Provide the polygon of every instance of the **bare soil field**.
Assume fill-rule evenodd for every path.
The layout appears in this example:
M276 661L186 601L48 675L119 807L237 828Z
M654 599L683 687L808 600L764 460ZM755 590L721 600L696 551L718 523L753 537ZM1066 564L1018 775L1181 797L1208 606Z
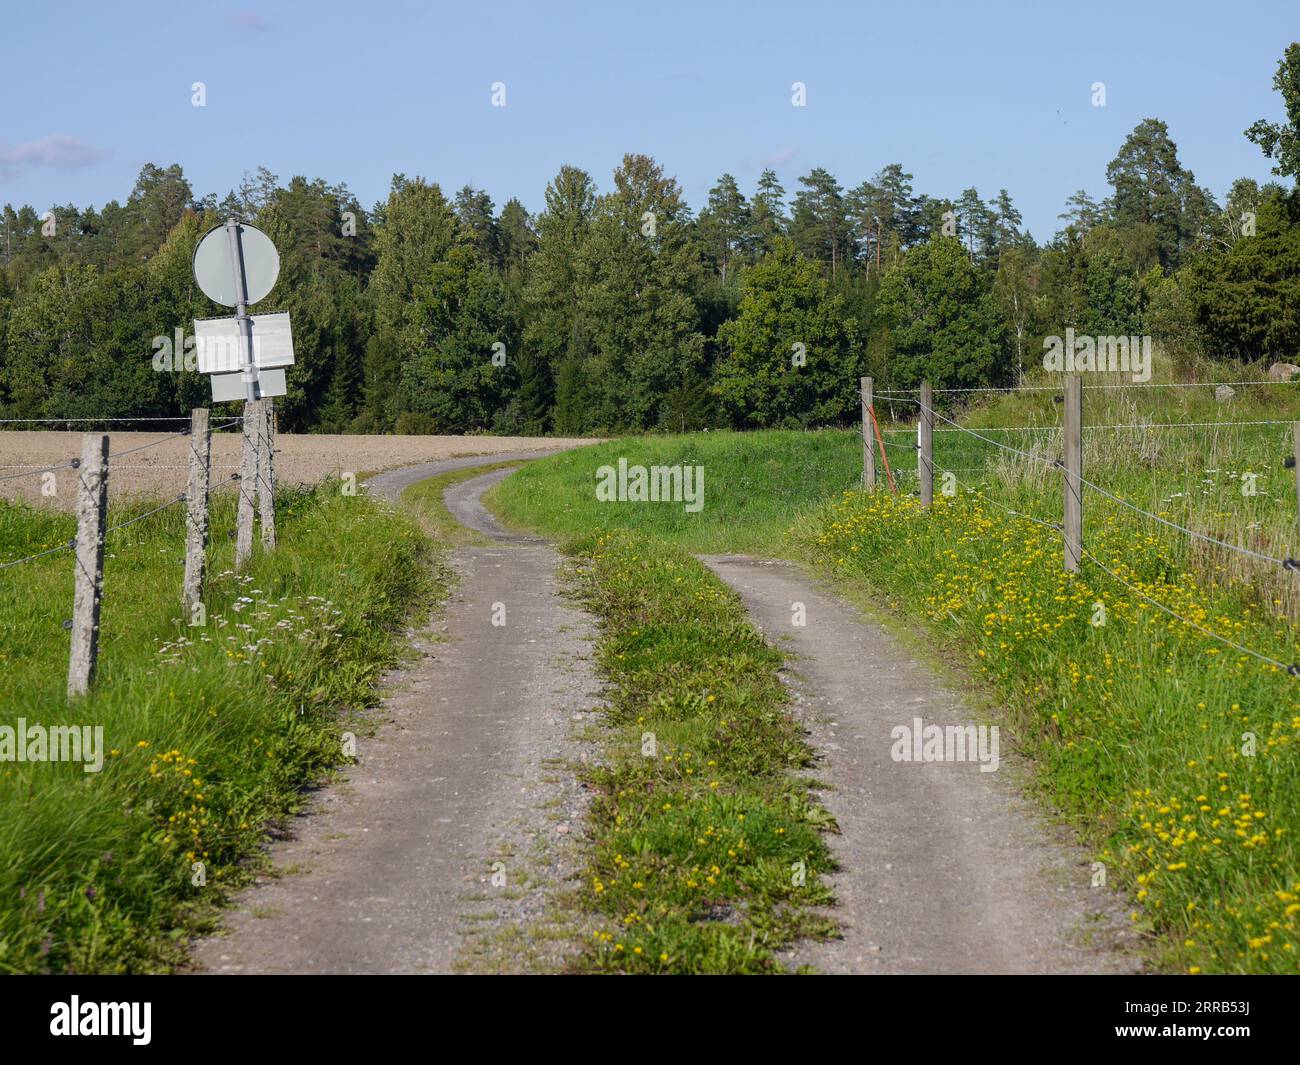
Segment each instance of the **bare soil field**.
M574 438L468 436L298 435L282 433L276 436L275 474L280 485L311 484L347 472L360 475L405 465L458 457L523 451L562 450L596 441ZM77 432L0 431L0 499L16 499L71 510L75 503L75 470L64 464L80 455L82 434ZM167 433L110 432L109 498L180 495L185 489L189 437ZM211 483L231 491L230 477L239 470L242 437L239 432L213 432ZM52 472L53 492L41 484L50 482L37 471L58 465L63 467Z

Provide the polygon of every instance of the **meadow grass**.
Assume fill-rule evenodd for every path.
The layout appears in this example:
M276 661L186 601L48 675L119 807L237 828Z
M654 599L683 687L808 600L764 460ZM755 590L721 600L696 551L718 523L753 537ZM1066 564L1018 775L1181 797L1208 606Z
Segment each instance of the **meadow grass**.
M724 432L627 438L577 449L531 463L489 490L484 499L510 524L543 530L561 540L624 528L666 539L694 552L769 551L780 545L793 514L824 499L828 490L838 490L861 482L861 439L853 433L831 430L814 432L772 431L749 433ZM697 513L686 512L682 502L601 502L595 497L596 471L603 465L617 465L620 456L644 465L702 465L704 469L704 508Z
M398 659L397 629L415 606L431 603L437 587L428 541L410 518L361 496L343 496L336 483L310 491L281 491L277 509L280 544L271 554L258 551L243 573L232 572L233 497L215 495L205 625L191 627L179 598L184 552L184 508L175 506L108 537L98 677L90 694L69 704L65 696L73 558L65 551L0 573L0 724L102 725L106 752L102 771L88 774L79 763L0 762L0 972L160 972L185 961L185 937L205 927L219 904L244 880L269 829L299 804L302 787L343 760L342 731L363 726L345 714L373 704L382 672ZM0 562L69 540L74 519L18 505L0 505ZM149 509L147 502L111 510L110 525Z
M644 973L761 973L782 971L776 952L800 937L832 934L834 923L814 910L832 899L820 876L832 866L822 833L835 825L827 811L810 798L808 780L796 772L811 762L811 753L788 709L788 696L777 674L783 658L753 628L738 597L685 550L657 539L616 530L571 544L582 598L601 620L596 660L610 685L605 751L600 766L581 770L594 795L589 826L592 838L581 896L599 926L576 965L586 971Z

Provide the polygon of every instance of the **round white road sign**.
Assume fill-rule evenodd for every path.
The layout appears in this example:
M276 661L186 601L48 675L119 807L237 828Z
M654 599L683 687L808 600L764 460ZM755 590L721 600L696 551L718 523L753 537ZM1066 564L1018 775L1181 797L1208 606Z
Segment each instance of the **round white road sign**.
M222 223L205 234L196 247L193 262L194 276L201 290L214 302L233 307L238 305L237 289L238 283L226 225ZM264 298L274 287L280 268L279 255L272 241L262 231L247 223L239 222L239 231L246 285L246 304L253 304Z

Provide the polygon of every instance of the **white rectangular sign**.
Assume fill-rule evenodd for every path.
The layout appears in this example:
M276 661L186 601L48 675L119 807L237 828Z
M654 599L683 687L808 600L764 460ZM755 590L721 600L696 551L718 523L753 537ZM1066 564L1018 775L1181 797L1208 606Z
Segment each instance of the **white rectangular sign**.
M231 374L243 370L243 359L236 317L194 320L198 371L213 374ZM295 364L289 313L250 314L254 364L262 370L286 367Z
M213 373L210 378L214 402L235 402L247 400L247 392L242 373L237 373ZM281 369L259 371L258 378L260 397L281 396L286 395L286 386L285 371Z

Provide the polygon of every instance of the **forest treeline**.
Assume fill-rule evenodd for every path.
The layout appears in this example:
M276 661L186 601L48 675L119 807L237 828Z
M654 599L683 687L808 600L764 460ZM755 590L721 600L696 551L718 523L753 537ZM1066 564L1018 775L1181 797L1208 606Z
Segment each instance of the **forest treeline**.
M292 431L569 434L645 429L796 427L842 423L856 417L858 376L871 373L882 387L912 386L925 377L941 388L1012 384L1041 364L1044 336L1149 335L1169 359L1296 360L1300 340L1300 43L1289 46L1273 78L1287 111L1285 123L1257 122L1245 132L1292 184L1238 179L1219 201L1181 161L1165 122L1147 118L1129 134L1104 170L1111 194L1099 202L1078 191L1064 205L1061 230L1043 245L1031 239L1006 188L987 199L972 187L949 199L918 192L901 163L851 187L817 167L787 190L769 168L749 192L724 173L695 212L659 161L626 154L604 190L582 169L564 165L545 189L544 209L534 217L514 198L498 209L486 193L468 186L450 197L434 182L395 174L387 199L366 210L345 185L297 176L285 182L261 167L224 198L195 195L180 166L145 165L125 204L5 208L0 254L0 419L178 415L210 401L207 379L161 356L156 338L192 333L192 319L231 313L202 296L190 275L194 246L203 233L234 213L266 230L281 251L281 280L260 309L292 314L297 361L280 407L281 426Z

